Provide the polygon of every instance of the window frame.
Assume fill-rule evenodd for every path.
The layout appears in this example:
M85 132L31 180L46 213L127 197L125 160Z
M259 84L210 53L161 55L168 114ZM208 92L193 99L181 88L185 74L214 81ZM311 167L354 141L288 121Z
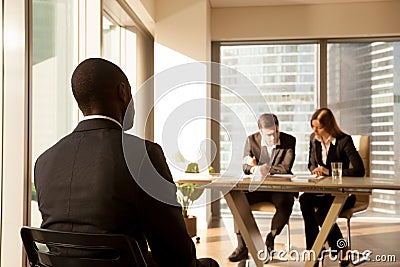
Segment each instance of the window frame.
M389 37L381 36L372 37L358 38L326 38L282 40L267 40L245 41L216 41L212 42L212 61L214 62L221 63L221 59L220 50L222 46L253 45L263 45L296 44L306 44L313 43L318 45L317 54L317 82L318 86L316 89L317 96L315 106L319 108L328 106L328 45L332 44L349 43L359 43L382 42L400 42L400 36L387 36ZM217 147L220 147L220 136L219 125L215 125L211 132L211 137ZM217 85L213 85L213 92L212 97L214 100L221 101L220 92L220 87ZM215 169L220 170L220 153L219 151L213 163ZM211 114L219 114L217 118L220 118L220 111L219 107L211 106ZM213 80L219 81L220 77L213 77ZM214 207L220 207L220 203L215 203ZM212 73L219 76L221 74L217 73ZM219 209L217 214L220 214Z

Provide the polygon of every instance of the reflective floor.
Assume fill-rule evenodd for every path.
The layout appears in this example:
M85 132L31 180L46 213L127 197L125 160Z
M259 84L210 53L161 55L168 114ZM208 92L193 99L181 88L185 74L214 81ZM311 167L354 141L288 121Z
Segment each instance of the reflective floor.
M360 216L352 219L352 249L364 254L367 249L371 251L371 258L375 262L364 262L358 266L400 266L400 220L387 218L378 219L374 218ZM225 266L230 267L251 267L256 266L251 259L237 263L230 263L227 258L236 246L236 237L233 231L233 218L229 215L224 215L219 219L214 219L208 229L198 229L198 235L200 238L200 242L196 244L198 257L211 257L217 260L221 267ZM296 253L300 255L304 251L305 245L303 221L301 215L292 215L290 220L291 232L291 242L292 252L281 258L277 257L264 266L304 266L304 262L296 259L302 259ZM269 231L269 227L271 215L263 213L255 216L262 234L264 237ZM275 239L275 249L285 251L286 235L286 229L284 229L280 235ZM329 257L325 257L323 265L319 266L339 266L338 261L329 259ZM346 237L346 220L339 220L338 222L344 236Z

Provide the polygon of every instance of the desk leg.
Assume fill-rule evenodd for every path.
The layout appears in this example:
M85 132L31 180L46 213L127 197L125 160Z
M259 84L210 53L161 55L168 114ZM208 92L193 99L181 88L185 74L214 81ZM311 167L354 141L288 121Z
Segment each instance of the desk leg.
M339 214L348 196L348 194L339 194L341 195L336 195L332 204L326 217L319 233L313 245L312 250L315 251L315 255L318 256L321 251L324 244L327 238L327 237L336 221ZM314 264L316 259L310 259L312 260L306 262L305 266L308 267L312 267Z
M264 266L263 262L258 258L258 251L265 250L265 245L252 213L248 202L244 192L242 191L235 191L233 190L225 195L226 202L230 209L233 216L234 220L237 224L250 253L254 260L257 267Z

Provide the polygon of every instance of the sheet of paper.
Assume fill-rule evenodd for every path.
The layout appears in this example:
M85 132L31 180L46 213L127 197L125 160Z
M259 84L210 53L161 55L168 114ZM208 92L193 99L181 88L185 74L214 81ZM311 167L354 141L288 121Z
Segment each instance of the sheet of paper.
M271 175L269 175L268 174L267 179L272 181L274 180L289 181L293 178L293 175L289 174L275 174Z
M294 182L317 182L327 177L325 176L318 176L315 174L311 174L307 175L294 175L291 180Z

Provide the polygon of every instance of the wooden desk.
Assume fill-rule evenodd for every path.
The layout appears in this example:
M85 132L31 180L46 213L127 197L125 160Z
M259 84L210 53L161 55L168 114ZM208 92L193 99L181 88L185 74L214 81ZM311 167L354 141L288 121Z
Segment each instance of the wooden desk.
M249 176L242 179L226 176L198 177L194 174L192 175L186 175L176 182L192 183L209 188L222 191L229 207L250 252L257 266L259 267L264 265L263 261L259 259L259 251L265 250L265 244L254 218L245 195L245 191L268 191L291 192L329 193L335 197L330 209L312 248L315 252L315 255L319 255L330 231L336 221L341 209L350 193L365 194L371 194L373 189L400 190L400 185L383 179L370 177L343 177L341 183L333 182L330 176L317 182L293 182L289 180L267 178L261 181L254 181ZM315 260L305 261L305 266L310 267L314 265Z

